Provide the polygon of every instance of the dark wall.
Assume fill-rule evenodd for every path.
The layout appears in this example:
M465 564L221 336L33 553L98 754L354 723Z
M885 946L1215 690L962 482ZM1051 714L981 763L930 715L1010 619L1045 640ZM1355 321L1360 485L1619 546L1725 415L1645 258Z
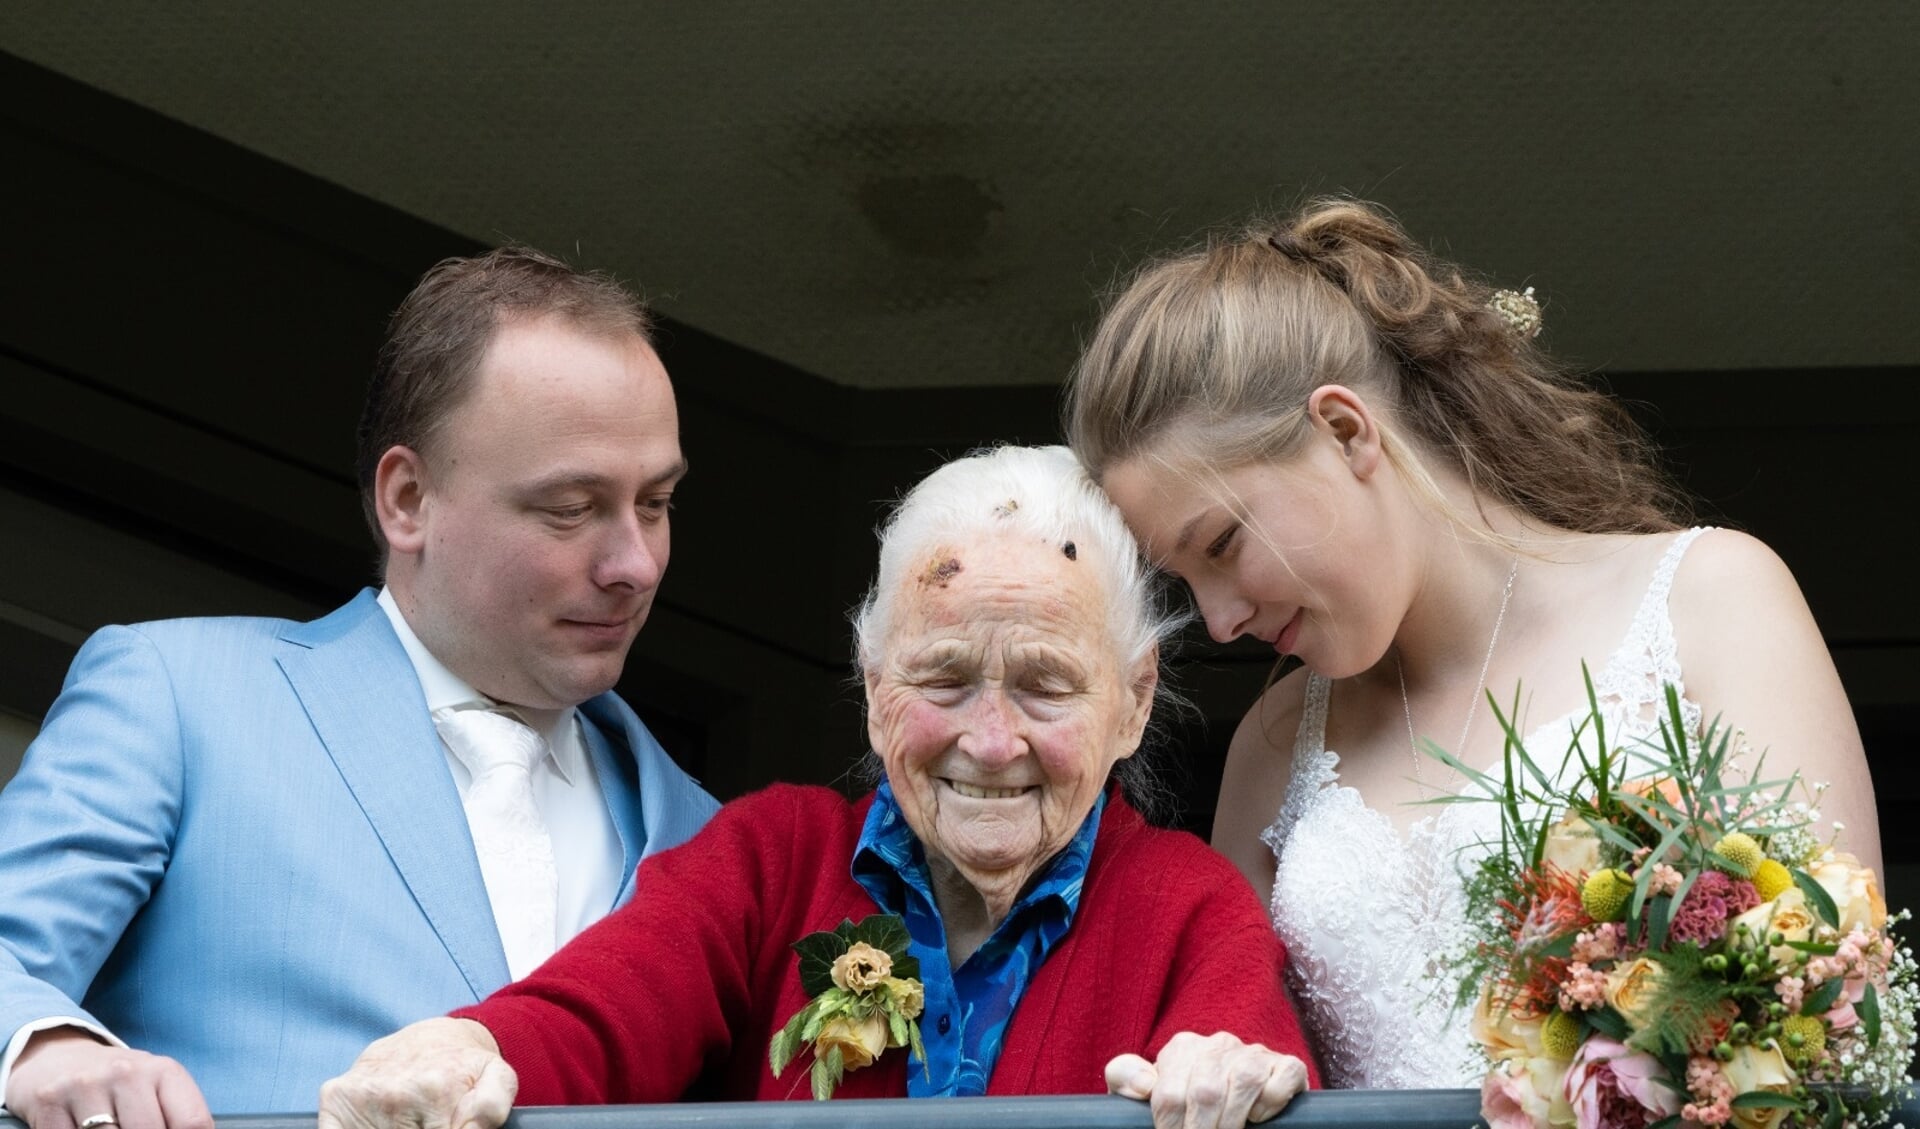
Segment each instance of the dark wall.
M318 614L374 578L350 474L352 434L366 372L387 313L432 261L474 249L468 240L22 62L0 55L0 160L11 269L0 274L0 521L9 532L0 561L0 710L37 719L80 639L100 624L183 614ZM685 326L667 324L660 349L680 393L684 445L694 469L676 503L673 567L620 687L675 753L724 797L776 778L832 781L864 746L857 699L849 680L846 614L863 590L873 558L872 528L888 501L937 462L987 440L1054 441L1056 390L866 391L841 387ZM1800 577L1842 669L1873 759L1890 859L1920 859L1900 810L1919 793L1907 764L1920 724L1920 607L1899 542L1915 498L1909 455L1920 429L1914 370L1611 373L1712 511L1775 545ZM1190 823L1206 826L1226 736L1269 672L1259 654L1193 641L1170 664L1199 709L1178 735L1190 769Z

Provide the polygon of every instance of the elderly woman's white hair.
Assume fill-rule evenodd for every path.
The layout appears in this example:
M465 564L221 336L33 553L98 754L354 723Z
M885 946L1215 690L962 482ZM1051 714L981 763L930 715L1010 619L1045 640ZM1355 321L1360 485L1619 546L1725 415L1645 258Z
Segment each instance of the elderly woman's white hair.
M874 584L853 617L857 665L863 671L884 660L896 598L904 590L903 577L919 571L934 548L1012 532L1051 542L1066 555L1096 571L1106 598L1109 641L1127 670L1180 628L1187 617L1166 612L1154 578L1119 513L1066 446L1008 446L979 450L943 465L913 487L880 528L879 566ZM1131 801L1151 816L1161 814L1163 791L1143 756L1121 760L1114 771ZM1162 678L1159 693L1162 705L1173 699Z

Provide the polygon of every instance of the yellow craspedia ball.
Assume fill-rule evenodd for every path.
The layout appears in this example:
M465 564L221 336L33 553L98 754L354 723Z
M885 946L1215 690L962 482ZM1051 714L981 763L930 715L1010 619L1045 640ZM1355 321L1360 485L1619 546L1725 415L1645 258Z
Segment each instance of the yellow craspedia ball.
M1582 906L1592 919L1599 922L1615 921L1621 918L1632 894L1634 885L1630 876L1618 869L1601 869L1590 874L1582 887Z
M1752 837L1740 832L1732 832L1722 837L1713 847L1713 851L1724 860L1725 868L1737 877L1750 878L1765 859L1764 853L1759 845Z
M1752 882L1762 903L1771 901L1788 888L1794 884L1788 868L1775 859L1764 859L1753 873Z
M1579 1021L1569 1013L1556 1010L1549 1013L1542 1026L1542 1047L1547 1054L1558 1060L1570 1060L1578 1049L1582 1041L1582 1027Z
M1826 1025L1820 1017L1807 1015L1794 1015L1782 1020L1781 1037L1782 1049L1791 1057L1803 1055L1810 1059L1818 1059L1824 1054L1826 1042Z

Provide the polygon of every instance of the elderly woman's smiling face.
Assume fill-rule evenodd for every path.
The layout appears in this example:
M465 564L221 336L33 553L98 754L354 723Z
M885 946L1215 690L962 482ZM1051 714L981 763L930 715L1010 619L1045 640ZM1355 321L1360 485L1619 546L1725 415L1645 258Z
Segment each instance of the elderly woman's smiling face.
M1002 535L936 548L907 573L895 598L889 637L866 675L870 737L904 815L936 864L949 863L981 893L990 908L1003 914L1032 875L1069 842L1089 813L1114 763L1136 749L1150 711L1157 668L1151 653L1132 669L1124 669L1108 625L1105 592L1095 570L1060 546L1026 536Z

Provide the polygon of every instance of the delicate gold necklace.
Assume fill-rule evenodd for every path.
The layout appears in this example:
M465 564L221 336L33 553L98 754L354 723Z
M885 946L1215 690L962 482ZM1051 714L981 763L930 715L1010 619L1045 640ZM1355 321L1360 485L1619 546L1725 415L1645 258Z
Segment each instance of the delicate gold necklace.
M1485 685L1491 662L1510 601L1518 571L1519 559L1515 557L1505 582L1503 593L1479 676L1459 738L1450 752L1456 757L1464 758L1466 741L1476 715L1478 702ZM1410 703L1405 686L1403 664L1396 649L1396 667L1416 781L1423 783L1420 768L1422 759L1411 715Z

